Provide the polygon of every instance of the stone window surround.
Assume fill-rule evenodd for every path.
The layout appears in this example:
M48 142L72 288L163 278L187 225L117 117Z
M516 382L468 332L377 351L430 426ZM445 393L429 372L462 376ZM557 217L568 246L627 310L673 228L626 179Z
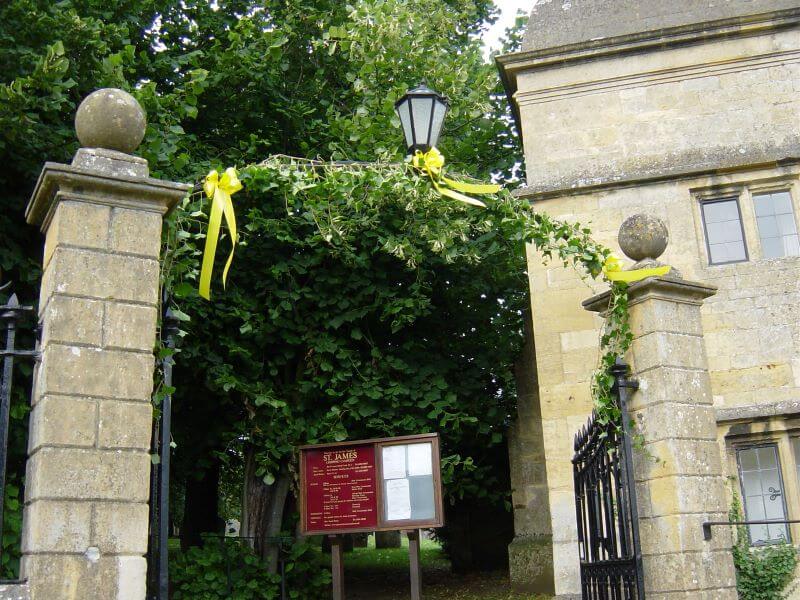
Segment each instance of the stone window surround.
M773 444L777 446L779 471L783 488L784 505L787 520L800 519L800 478L797 471L800 465L796 459L792 442L793 438L800 438L800 416L776 417L745 422L718 424L723 427L724 440L729 477L732 481L732 491L735 490L743 504L743 492L739 475L737 456L737 450L753 447ZM800 524L795 523L788 525L792 543L800 547Z
M737 263L711 263L702 210L702 203L729 198L737 198L747 258L744 262L752 262L766 260L785 260L797 257L787 256L765 260L762 252L760 235L758 229L753 199L754 195L765 193L786 192L790 194L796 225L800 208L800 177L796 173L779 176L731 184L722 184L691 190L693 201L693 209L698 247L698 253L705 268L718 268Z

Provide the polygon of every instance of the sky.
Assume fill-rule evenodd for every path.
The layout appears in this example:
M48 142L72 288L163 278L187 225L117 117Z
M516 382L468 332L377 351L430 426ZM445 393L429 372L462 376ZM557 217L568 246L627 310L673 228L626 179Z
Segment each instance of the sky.
M500 45L499 41L507 28L513 25L518 10L522 10L526 13L530 12L534 4L534 0L494 0L495 4L500 10L500 16L498 20L486 33L483 38L487 56L492 49L497 49Z

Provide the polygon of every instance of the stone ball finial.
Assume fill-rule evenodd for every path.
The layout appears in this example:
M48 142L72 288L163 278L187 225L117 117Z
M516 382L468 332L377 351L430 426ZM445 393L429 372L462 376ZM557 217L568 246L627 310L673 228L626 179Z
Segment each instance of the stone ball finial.
M78 139L83 147L108 149L128 153L135 151L144 137L146 126L146 114L136 99L122 89L104 88L95 91L86 97L79 106L75 119L75 127Z
M636 214L627 218L620 227L618 237L618 242L622 251L631 259L635 261L651 260L656 261L663 253L668 245L669 233L665 223L659 218L645 214Z

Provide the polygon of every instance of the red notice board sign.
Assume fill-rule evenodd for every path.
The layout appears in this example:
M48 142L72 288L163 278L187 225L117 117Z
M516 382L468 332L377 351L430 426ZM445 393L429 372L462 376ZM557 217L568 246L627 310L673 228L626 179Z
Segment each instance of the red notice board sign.
M443 526L443 518L438 434L424 434L420 435L305 446L300 448L300 493L302 533L308 535L354 533L358 532L439 527Z

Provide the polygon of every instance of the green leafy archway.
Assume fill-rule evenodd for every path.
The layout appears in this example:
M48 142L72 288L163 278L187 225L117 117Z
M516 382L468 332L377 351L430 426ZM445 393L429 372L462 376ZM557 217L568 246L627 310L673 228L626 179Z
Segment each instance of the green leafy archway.
M203 240L205 199L200 191L187 200L171 221L165 271L168 285L193 321L185 326L196 341L181 360L197 366L196 375L230 407L229 438L237 436L259 448L255 476L269 482L292 473L292 449L300 443L437 430L445 434L445 480L452 495L463 494L480 469L474 458L454 451L477 437L498 444L514 410L515 387L511 368L522 341L522 313L528 305L524 244L533 244L546 259L573 266L583 278L604 279L611 251L593 240L587 227L550 218L506 191L485 198L487 209L478 209L441 197L422 174L407 163L328 163L278 156L241 170L245 190L235 196L241 240L227 290L217 289L212 303L201 302L195 292ZM620 415L610 397L609 365L630 345L625 284L609 281L613 299L600 340L601 355L592 386L596 406L602 418L617 422Z

